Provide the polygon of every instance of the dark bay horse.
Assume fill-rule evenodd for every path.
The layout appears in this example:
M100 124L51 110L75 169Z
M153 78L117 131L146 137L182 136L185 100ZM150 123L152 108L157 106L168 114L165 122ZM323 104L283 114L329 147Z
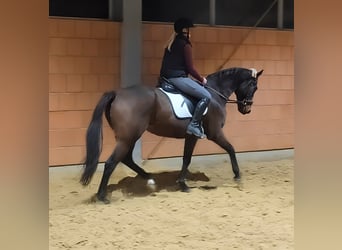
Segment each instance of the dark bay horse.
M134 86L104 93L96 106L86 134L86 155L85 166L80 181L84 186L89 184L98 164L102 146L102 118L103 112L115 134L116 146L113 152L105 163L103 176L96 196L98 200L109 203L107 196L107 187L110 177L118 163L122 162L151 184L150 174L146 172L133 161L132 153L136 142L146 130L158 136L177 138L185 138L183 160L182 167L177 182L183 192L188 192L189 188L185 181L194 148L198 138L192 135L186 134L186 128L191 119L179 119L175 117L168 99L158 88L143 86ZM250 114L254 94L257 89L257 81L263 70L258 72L254 69L238 68L229 68L208 75L206 87L212 96L207 113L203 118L203 127L207 138L226 150L230 157L235 180L240 180L240 174L234 148L225 137L222 130L226 117L226 103L233 102L237 104L239 112L243 114ZM237 100L233 101L229 99L231 93L235 93Z

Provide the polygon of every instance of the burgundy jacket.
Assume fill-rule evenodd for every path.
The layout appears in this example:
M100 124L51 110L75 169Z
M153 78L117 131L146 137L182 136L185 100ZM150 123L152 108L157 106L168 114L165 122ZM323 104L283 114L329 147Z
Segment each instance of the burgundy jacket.
M203 81L203 79L194 67L193 63L192 54L192 46L190 41L184 35L178 34L175 39L171 46L170 51L166 48L165 49L160 72L161 77L169 78L178 77L188 77L189 74L197 80L201 82Z

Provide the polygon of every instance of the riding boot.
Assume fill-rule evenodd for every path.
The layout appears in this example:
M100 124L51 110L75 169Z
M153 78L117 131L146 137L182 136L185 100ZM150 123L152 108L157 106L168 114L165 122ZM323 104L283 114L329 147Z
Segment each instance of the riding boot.
M189 134L192 134L202 139L206 137L206 136L204 133L204 131L201 125L202 116L208 105L210 100L207 98L202 98L197 104L191 121L187 128L187 131L185 131Z

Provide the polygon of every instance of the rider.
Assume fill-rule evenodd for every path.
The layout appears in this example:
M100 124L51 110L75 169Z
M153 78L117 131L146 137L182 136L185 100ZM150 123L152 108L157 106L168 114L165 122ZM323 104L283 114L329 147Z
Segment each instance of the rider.
M206 138L201 124L202 116L210 101L211 97L210 93L203 87L207 82L206 78L200 75L194 67L192 56L192 45L190 41L190 28L194 27L193 22L187 18L179 18L174 24L174 29L175 33L173 33L165 49L160 72L160 76L169 79L170 82L183 92L199 100L197 104L191 121L187 128L187 133L192 134L200 138ZM189 75L195 79L190 78Z

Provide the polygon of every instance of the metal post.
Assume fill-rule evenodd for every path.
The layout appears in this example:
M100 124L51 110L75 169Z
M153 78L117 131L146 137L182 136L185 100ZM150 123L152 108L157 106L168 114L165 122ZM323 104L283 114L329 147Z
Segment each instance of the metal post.
M108 0L108 17L110 20L114 20L114 0Z
M282 0L278 0L277 17L277 28L279 29L283 29L283 25L284 13L284 1Z
M142 37L141 32L142 0L138 0L132 1L127 0L123 2L123 18L121 32L122 30L121 43L121 87L128 87L134 85L141 84L141 49Z
M123 0L108 0L108 16L109 20L122 21L122 10Z
M142 37L142 0L122 0L123 8L123 18L121 30L121 87L125 88L128 87L141 84L142 80L141 73L141 67L142 55L141 51ZM136 143L133 153L133 158L136 163L141 162L141 138Z
M209 0L209 5L210 3L209 10L209 23L212 27L213 26L216 24L216 0Z

